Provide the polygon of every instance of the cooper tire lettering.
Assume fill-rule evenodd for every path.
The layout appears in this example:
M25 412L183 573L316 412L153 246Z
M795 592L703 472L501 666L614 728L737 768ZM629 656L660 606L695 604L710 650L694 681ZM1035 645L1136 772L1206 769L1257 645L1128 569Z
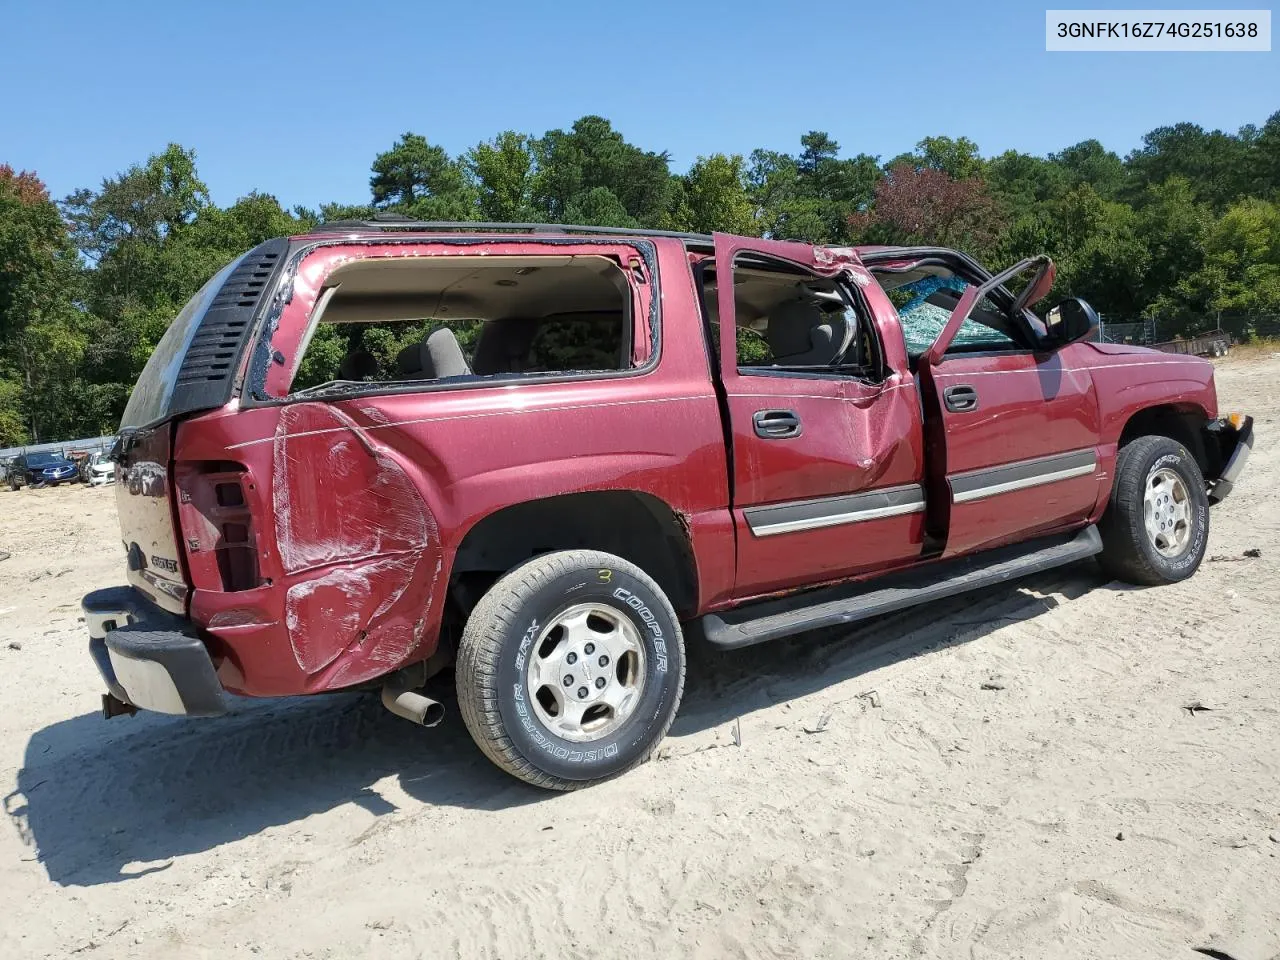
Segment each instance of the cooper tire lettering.
M642 571L623 559L591 551L567 551L541 555L507 573L478 603L467 622L458 651L457 683L460 709L469 731L489 758L514 775L539 785L562 790L611 777L646 759L668 729L683 690L684 662L682 636L673 610L658 586ZM543 722L543 709L532 701L537 691L530 687L529 667L542 636L564 609L584 602L605 604L632 623L645 652L641 662L645 679L631 712L599 740L565 740Z

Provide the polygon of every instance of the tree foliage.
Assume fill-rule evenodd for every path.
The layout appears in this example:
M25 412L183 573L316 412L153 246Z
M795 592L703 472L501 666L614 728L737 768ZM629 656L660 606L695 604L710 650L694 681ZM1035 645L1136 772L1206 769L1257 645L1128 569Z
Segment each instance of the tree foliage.
M986 158L968 137L926 136L910 151L888 159L845 151L826 131L805 131L791 151L760 148L746 156L715 153L697 158L684 173L673 171L668 153L632 143L604 117L584 115L567 128L537 134L508 130L456 154L409 130L371 160L368 202L286 210L269 193L253 192L224 207L214 204L199 174L195 152L176 144L56 204L36 173L0 165L0 445L95 434L114 429L136 376L181 305L221 266L266 238L304 231L320 223L390 211L428 220L524 221L743 233L818 243L906 243L960 246L996 268L1045 251L1060 265L1055 294L1083 296L1114 320L1158 315L1170 332L1215 323L1220 312L1280 313L1280 115L1279 111L1262 124L1230 133L1185 123L1156 128L1123 158L1092 138L1040 157L1012 150ZM324 330L311 342L318 378L346 352L355 331ZM419 326L396 332L369 330L365 343L385 367ZM469 342L474 325L457 330Z

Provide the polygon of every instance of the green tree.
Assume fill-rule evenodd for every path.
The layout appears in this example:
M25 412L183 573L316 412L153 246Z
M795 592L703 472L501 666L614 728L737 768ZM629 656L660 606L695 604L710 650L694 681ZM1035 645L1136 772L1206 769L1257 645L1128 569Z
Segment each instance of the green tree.
M87 341L84 318L74 303L80 289L77 259L63 220L41 181L33 172L16 173L9 165L0 165L0 445L52 438L77 428L80 422L71 393L61 388L76 381Z
M1193 123L1181 123L1158 128L1144 135L1142 147L1132 152L1126 159L1129 176L1129 196L1135 204L1141 205L1149 188L1158 187L1172 178L1178 178L1187 185L1192 199L1219 211L1246 192L1250 184L1250 153L1255 138L1252 130L1244 138L1217 131L1207 131Z
M390 150L378 154L373 163L370 183L374 207L396 211L418 219L431 220L476 220L477 200L476 192L468 181L464 164L450 157L442 147L432 145L422 136L411 132L403 134Z
M882 174L878 159L865 154L843 159L839 157L839 144L823 131L811 131L801 137L801 154L794 156L775 151L757 150L752 153L747 178L748 191L756 207L754 219L762 232L774 238L840 243L850 239L849 217L868 208Z
M1258 198L1246 198L1233 205L1217 220L1207 226L1204 237L1204 264L1200 271L1179 283L1179 289L1195 300L1203 300L1215 315L1223 311L1280 312L1280 206Z
M160 260L160 252L168 241L178 236L210 202L207 188L197 175L194 152L172 143L161 153L150 157L145 165L134 165L118 176L104 180L98 192L85 189L72 194L63 204L76 246L92 265L90 289L91 309L102 317L117 317L129 311L170 304L186 291L186 284L176 279Z
M699 232L717 231L750 235L756 230L752 202L748 192L744 159L739 155L714 154L708 157L699 157L684 177L683 196L678 217L681 228Z
M477 193L481 219L499 222L524 222L534 219L537 214L533 205L533 193L535 166L535 156L532 138L513 131L504 131L491 141L482 142L468 152L465 158L465 165Z
M667 153L646 151L626 141L603 117L585 116L576 121L570 131L551 130L532 144L537 167L532 182L532 201L545 220L552 222L585 222L578 218L591 215L590 223L602 225L668 227L679 198L679 183L670 171Z
M1088 185L1104 200L1115 199L1123 188L1126 177L1124 163L1117 154L1104 148L1097 139L1088 139L1049 155L1049 161L1063 171L1069 186Z
M916 147L919 160L918 166L943 172L954 181L962 181L982 175L984 165L976 143L966 137L953 138L945 136L926 137L917 143Z

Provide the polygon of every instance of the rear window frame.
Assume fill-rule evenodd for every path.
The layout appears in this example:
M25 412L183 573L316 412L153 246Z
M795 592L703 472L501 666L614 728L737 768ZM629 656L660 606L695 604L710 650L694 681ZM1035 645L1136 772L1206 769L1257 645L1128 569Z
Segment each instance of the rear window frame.
M245 408L280 406L301 402L329 402L354 398L490 388L632 378L650 375L661 362L663 341L662 328L661 284L657 245L647 238L619 236L598 237L571 235L562 237L490 236L337 237L314 240L303 237L290 252L279 285L252 336L252 345L242 381L241 406ZM406 247L586 247L595 255L610 256L609 250L629 250L643 262L649 295L647 317L642 318L632 309L633 332L640 329L643 322L649 330L649 355L643 363L630 369L539 373L505 373L433 380L371 382L322 392L276 395L267 392L272 370L281 366L281 353L273 342L283 314L294 299L306 260L318 251L334 247L390 248L370 256L407 256L394 249ZM318 321L313 301L297 343L304 344ZM343 260L328 264L322 275L308 279L318 294L325 279ZM624 258L618 263L630 290L636 291L636 282ZM289 382L295 377L300 355L293 359ZM506 254L512 256L537 256L527 250Z

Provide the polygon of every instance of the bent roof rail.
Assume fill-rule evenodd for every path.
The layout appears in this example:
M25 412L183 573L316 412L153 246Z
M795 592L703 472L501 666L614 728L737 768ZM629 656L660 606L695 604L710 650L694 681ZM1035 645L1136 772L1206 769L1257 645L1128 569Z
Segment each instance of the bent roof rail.
M305 235L313 235L352 230L381 232L392 231L460 233L467 232L507 232L524 233L587 234L671 238L710 244L713 237L709 234L619 227L542 223L516 223L461 221L419 221L406 218L377 217L367 220L354 219L335 221L319 224Z

